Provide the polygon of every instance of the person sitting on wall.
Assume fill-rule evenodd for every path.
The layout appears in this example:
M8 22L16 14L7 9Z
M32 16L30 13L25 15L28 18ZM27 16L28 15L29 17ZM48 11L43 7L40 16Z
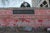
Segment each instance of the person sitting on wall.
M27 2L23 2L21 5L21 7L31 7L29 3Z

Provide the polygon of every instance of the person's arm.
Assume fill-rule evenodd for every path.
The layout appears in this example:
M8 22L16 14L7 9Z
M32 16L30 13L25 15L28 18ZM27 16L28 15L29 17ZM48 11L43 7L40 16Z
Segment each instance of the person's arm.
M22 3L20 7L24 7L24 5Z
M31 7L29 3L27 7Z

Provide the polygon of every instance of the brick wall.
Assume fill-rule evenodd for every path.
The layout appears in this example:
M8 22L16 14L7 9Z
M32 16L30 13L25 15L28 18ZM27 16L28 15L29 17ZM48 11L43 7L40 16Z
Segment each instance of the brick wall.
M50 28L50 10L48 9L35 9L35 12L34 10L35 14L30 15L26 14L20 14L22 15L18 14L14 15L12 11L12 9L4 9L6 10L2 9L0 11L0 26L18 26L16 25L21 26L30 26L34 27L45 26L45 27L49 26Z

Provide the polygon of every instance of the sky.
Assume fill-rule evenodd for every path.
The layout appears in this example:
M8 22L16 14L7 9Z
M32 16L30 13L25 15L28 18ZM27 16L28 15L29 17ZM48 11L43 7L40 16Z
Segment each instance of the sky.
M31 0L0 0L0 7L20 7L21 3L25 2L24 1L29 3L31 6L32 8L32 4Z

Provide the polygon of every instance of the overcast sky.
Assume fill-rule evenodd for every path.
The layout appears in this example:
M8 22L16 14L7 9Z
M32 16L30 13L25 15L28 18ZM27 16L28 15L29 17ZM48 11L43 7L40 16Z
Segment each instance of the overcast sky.
M20 7L21 3L24 1L28 2L32 7L32 3L31 0L0 0L0 7Z

